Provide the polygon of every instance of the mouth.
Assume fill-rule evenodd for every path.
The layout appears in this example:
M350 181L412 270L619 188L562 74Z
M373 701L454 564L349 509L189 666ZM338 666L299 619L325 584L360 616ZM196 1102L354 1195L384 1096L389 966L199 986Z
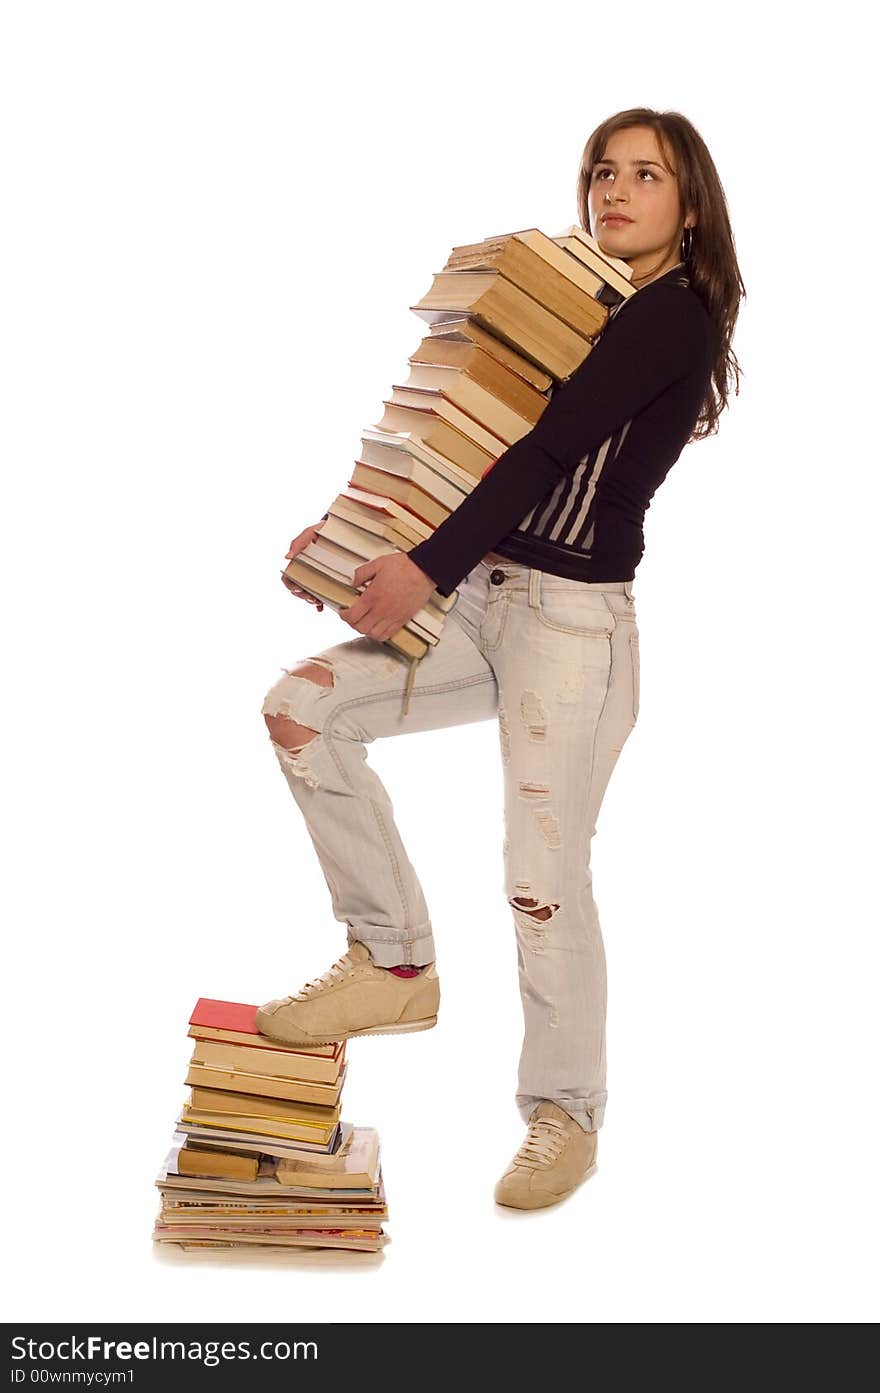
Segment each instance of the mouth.
M623 215L605 215L602 219L603 225L614 227L626 225L632 222L633 220Z

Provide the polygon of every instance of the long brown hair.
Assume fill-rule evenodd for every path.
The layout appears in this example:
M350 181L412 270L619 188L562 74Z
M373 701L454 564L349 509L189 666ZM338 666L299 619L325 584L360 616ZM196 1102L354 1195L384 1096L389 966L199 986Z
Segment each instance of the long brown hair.
M580 223L585 231L590 232L588 194L594 165L604 157L609 139L616 130L643 125L653 129L677 182L681 205L679 256L684 261L692 289L698 294L718 330L720 343L707 394L690 439L695 440L717 433L719 416L727 404L731 380L738 396L742 369L730 344L745 289L740 273L726 199L716 168L704 141L690 121L678 111L658 111L647 108L631 108L608 117L592 132L585 145L577 181L577 204ZM686 209L695 208L698 218L697 225L689 230L690 246L686 256L681 244Z

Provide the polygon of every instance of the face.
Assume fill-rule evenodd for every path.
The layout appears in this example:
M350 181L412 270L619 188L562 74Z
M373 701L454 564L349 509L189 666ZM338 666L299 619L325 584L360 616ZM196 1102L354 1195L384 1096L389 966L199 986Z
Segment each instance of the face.
M637 286L670 270L682 258L680 233L681 205L677 182L655 132L649 127L638 126L613 132L603 152L603 159L594 165L588 193L589 231L596 238L603 253L623 259L633 268L632 283ZM604 220L608 212L623 214L628 221L612 222ZM696 220L690 211L685 224L691 226Z

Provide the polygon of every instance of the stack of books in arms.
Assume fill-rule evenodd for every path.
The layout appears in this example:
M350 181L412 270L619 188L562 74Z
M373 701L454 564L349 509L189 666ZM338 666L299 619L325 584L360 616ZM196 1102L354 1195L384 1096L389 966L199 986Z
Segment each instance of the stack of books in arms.
M177 1119L172 1146L156 1182L162 1198L152 1238L187 1248L315 1247L378 1251L390 1240L381 1225L387 1214L377 1131L341 1120L341 1094L346 1074L345 1041L299 1050L286 1047L261 1034L253 1023L257 1006L202 998L195 1007L188 1032L195 1042L185 1082L191 1085L191 1096Z
M409 358L406 380L393 384L380 421L362 432L360 451L347 487L334 498L317 538L290 561L281 576L336 609L352 604L361 591L353 586L353 572L366 561L397 550L407 551L430 535L467 496L507 448L529 432L541 416L556 385L567 380L588 355L615 305L635 293L628 264L602 254L595 239L575 224L553 239L534 228L454 247L442 271L435 274L429 291L411 308L430 328ZM458 592L444 598L436 589L421 610L386 642L412 659L419 659L437 640Z

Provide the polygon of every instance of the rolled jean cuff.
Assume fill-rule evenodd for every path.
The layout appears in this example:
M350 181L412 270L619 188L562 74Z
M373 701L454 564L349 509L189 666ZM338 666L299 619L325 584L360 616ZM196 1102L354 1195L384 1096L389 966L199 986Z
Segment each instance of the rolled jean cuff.
M372 960L377 966L390 967L401 965L423 966L435 961L435 947L430 923L401 936L377 936L358 930L357 935L349 929L348 934L349 947L358 940L368 947Z
M580 1125L587 1132L599 1130L604 1123L605 1101L590 1104L587 1100L575 1099L551 1099ZM542 1099L518 1094L516 1100L518 1109L523 1120L528 1123L535 1108Z

